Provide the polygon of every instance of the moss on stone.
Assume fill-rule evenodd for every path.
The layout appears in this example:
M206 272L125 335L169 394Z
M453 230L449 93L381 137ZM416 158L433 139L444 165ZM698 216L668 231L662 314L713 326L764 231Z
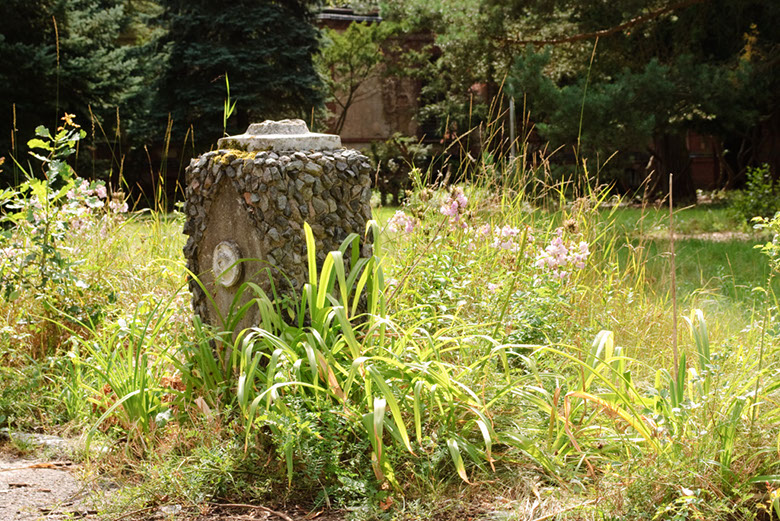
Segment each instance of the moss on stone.
M224 153L217 154L213 159L214 162L217 162L223 165L227 165L236 159L247 160L253 160L259 152L255 151L250 152L242 149L232 148L233 147L226 149Z

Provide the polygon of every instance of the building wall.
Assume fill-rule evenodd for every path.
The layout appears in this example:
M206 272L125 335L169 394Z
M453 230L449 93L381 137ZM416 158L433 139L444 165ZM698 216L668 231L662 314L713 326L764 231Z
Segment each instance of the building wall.
M363 148L374 142L384 142L398 132L408 136L417 136L418 126L415 118L420 88L420 82L412 79L387 76L380 69L375 76L367 80L359 89L353 103L349 108L344 126L340 134L342 142L356 148ZM318 17L319 27L343 31L352 23L381 23L381 18L375 15L365 16L355 15L351 9L325 9ZM419 45L419 39L411 36L400 42L402 48ZM339 107L333 102L327 105L331 112L338 114Z
M691 176L693 184L696 189L711 190L715 188L719 178L719 163L713 136L702 135L692 131L688 131L686 138L690 161Z
M342 142L349 143L354 146L363 145L376 141L385 141L397 132L407 135L416 135L418 127L414 118L419 90L415 82L407 79L380 76L369 79L361 88L347 115L341 134ZM337 107L328 107L333 110Z

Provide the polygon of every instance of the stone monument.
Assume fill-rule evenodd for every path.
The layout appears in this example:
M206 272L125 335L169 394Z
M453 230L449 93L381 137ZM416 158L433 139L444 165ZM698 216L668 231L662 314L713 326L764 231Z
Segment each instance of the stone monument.
M303 225L308 222L315 238L318 264L322 263L327 253L338 248L349 233L364 234L367 221L371 219L370 198L370 166L367 158L356 151L342 148L339 136L311 133L303 120L282 120L251 124L245 134L221 138L217 149L192 160L186 171L185 234L190 236L184 249L188 269L200 280L191 279L189 284L195 313L206 322L217 325L226 317L244 283L253 281L273 299L273 292L282 297L300 298L300 290L308 279L306 244ZM239 322L239 329L259 324L259 311L256 306ZM238 302L242 305L255 295L245 290ZM363 245L360 255L371 256L370 246ZM204 288L213 299L207 298Z

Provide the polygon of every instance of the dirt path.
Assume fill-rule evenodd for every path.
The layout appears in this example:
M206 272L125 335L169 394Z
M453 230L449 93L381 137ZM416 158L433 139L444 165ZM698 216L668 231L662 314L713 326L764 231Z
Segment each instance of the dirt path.
M751 234L744 232L737 232L731 231L729 232L712 232L692 234L685 234L675 233L675 239L680 240L697 239L697 240L717 242L736 241L763 240L761 235ZM654 231L646 233L647 237L657 240L663 240L668 239L668 231Z
M10 441L7 431L0 431L0 521L76 520L93 521L292 521L344 521L347 512L325 510L312 512L293 504L277 510L261 505L213 503L198 505L181 505L173 504L155 505L132 511L117 511L116 506L110 508L111 498L119 486L112 481L81 480L80 466L69 459L78 442L49 435L13 433L13 438L21 441L24 451L21 456L15 442ZM494 505L486 504L470 511L466 505L462 516L453 516L451 511L440 519L470 518L495 521L506 518L506 513L494 510ZM102 508L109 507L110 514L98 511L93 503L97 498L89 494L95 490L101 498Z
M8 454L0 454L0 518L4 521L22 521L44 519L49 520L87 518L92 512L82 504L82 498L85 494L85 489L74 474L75 466L67 460L53 461L15 457Z
M96 483L85 483L79 479L79 465L72 462L68 457L79 444L75 441L49 435L16 433L11 435L4 429L0 434L0 521L75 520L121 519L125 521L175 520L182 521L272 520L293 521L305 519L308 512L294 507L287 512L281 512L259 505L234 505L218 504L184 507L175 504L154 506L135 511L117 512L107 517L100 517L89 496ZM337 514L321 513L317 517L318 521L343 521L343 517ZM112 483L104 483L101 496L117 487ZM15 442L25 447L21 455Z

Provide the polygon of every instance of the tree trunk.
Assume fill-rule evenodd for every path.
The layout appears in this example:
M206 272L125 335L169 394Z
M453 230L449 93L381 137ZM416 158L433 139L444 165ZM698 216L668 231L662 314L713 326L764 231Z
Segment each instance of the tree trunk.
M684 132L660 134L654 138L654 156L653 167L658 178L657 186L661 196L666 197L669 192L669 186L668 177L670 173L674 174L674 204L690 204L696 202L696 192L691 175L691 163Z

